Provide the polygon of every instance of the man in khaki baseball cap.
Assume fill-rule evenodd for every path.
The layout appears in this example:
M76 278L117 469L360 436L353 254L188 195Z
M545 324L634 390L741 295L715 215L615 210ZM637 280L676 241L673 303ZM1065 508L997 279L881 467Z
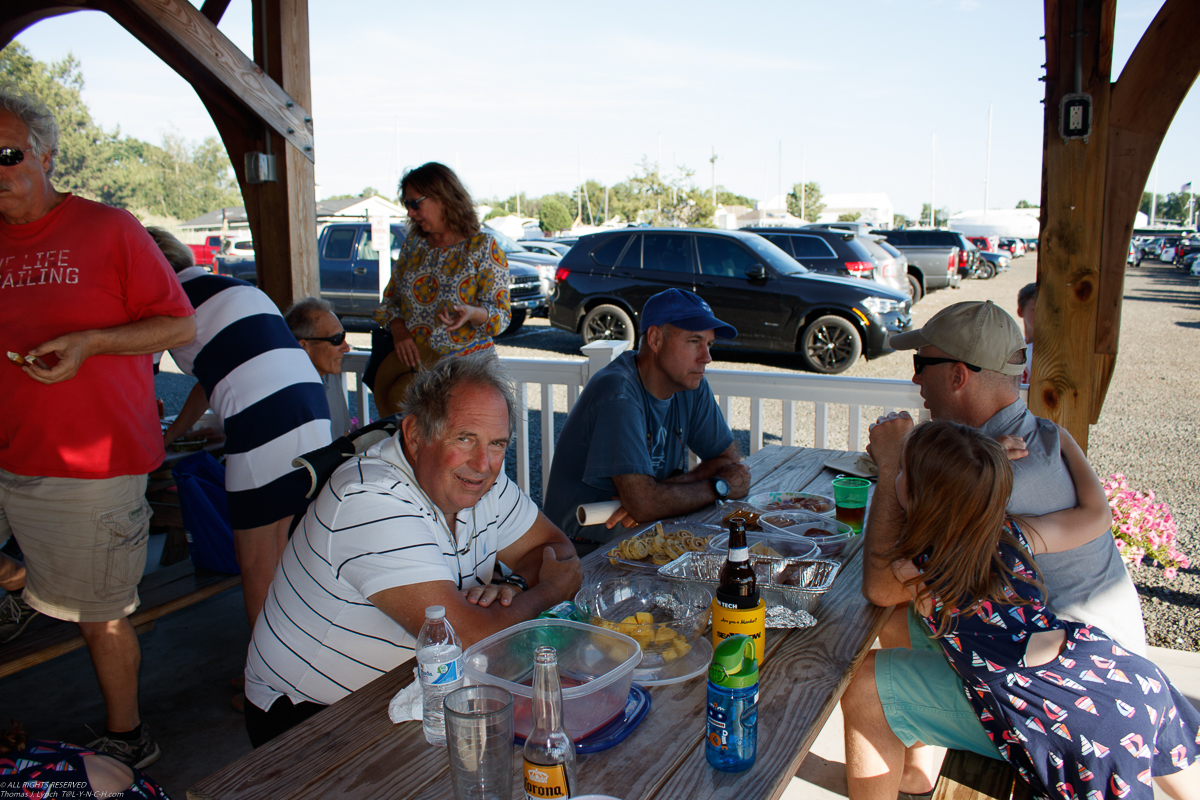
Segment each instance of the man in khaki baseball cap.
M918 385L932 417L969 425L994 438L1014 437L1024 449L1014 451L1012 491L1007 506L1009 513L1036 516L1076 505L1075 486L1061 456L1060 437L1069 436L1052 422L1035 416L1020 398L1018 381L1026 358L1023 332L1016 320L990 302L962 302L940 311L920 329L893 336L888 343L896 350L915 349L913 382ZM948 691L958 680L938 644L932 642L908 607L897 605L879 638L881 649L872 651L841 700L847 734L847 776L852 790L878 778L867 737L851 732L870 731L893 736L906 748L900 793L919 794L929 791L938 777L939 751L926 745L970 750L992 758L1000 757L962 691ZM1144 655L1145 637L1138 596L1108 529L1094 530L1095 538L1069 551L1036 555L1052 611L1060 618L1097 625L1125 648ZM904 438L914 424L907 412L893 412L870 427L871 452L879 468L879 487L893 484L899 475ZM875 491L865 530L864 553L883 553L894 545L903 515L894 492ZM880 570L877 558L864 566L864 592L868 597L872 576ZM880 724L879 713L886 719L888 732Z

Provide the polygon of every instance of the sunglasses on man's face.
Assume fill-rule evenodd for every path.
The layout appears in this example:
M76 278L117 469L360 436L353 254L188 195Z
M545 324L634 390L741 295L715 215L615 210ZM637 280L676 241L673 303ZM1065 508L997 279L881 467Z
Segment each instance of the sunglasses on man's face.
M342 345L346 338L346 332L344 330L336 334L328 337L302 337L306 340L311 341L322 341L327 342L336 347Z
M914 364L914 374L921 375L925 367L945 363L953 363L962 364L972 371L980 373L982 368L957 359L947 358L927 357L914 354L913 358Z
M427 196L423 196L413 200L404 200L403 204L407 210L412 211L417 210L420 204L427 199Z
M0 166L11 167L21 163L24 159L24 154L33 148L22 149L11 147L4 147L0 149Z

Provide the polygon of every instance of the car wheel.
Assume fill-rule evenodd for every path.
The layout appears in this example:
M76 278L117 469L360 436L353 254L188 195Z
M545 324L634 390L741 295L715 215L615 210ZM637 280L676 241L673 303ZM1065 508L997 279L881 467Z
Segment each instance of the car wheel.
M995 266L990 262L982 262L976 270L976 276L980 279L987 280L993 278L996 273Z
M510 322L507 328L503 331L501 335L506 335L517 332L523 325L526 319L527 313L526 309L519 309L511 309Z
M632 343L634 339L634 325L629 315L622 308L612 305L604 304L591 309L583 319L581 330L583 340L585 344L600 340L624 340Z
M910 295L914 304L923 298L924 294L921 280L910 272L907 276L910 291Z
M854 364L861 353L861 338L857 329L852 323L841 317L833 315L826 315L815 320L802 332L800 344L800 355L806 368L815 372L827 374L835 374L843 372Z

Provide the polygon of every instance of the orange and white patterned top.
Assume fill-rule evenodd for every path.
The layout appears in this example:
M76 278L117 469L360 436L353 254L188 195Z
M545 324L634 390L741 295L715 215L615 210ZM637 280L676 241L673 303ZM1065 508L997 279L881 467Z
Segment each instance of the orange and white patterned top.
M409 234L393 264L392 277L383 294L383 302L374 314L377 323L386 327L395 318L403 320L416 342L426 345L441 355L463 355L494 346L492 338L505 330L510 322L507 257L492 236L482 232L459 243L443 248L431 247L423 237ZM463 303L484 308L488 313L487 323L479 327L469 323L449 332L436 315L455 303Z

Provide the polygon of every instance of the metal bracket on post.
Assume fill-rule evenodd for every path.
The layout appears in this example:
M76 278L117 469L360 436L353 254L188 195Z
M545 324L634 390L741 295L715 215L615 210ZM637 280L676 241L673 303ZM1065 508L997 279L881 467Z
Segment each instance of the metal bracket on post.
M254 151L245 153L245 170L247 184L258 184L277 181L276 164L276 156L260 152Z

